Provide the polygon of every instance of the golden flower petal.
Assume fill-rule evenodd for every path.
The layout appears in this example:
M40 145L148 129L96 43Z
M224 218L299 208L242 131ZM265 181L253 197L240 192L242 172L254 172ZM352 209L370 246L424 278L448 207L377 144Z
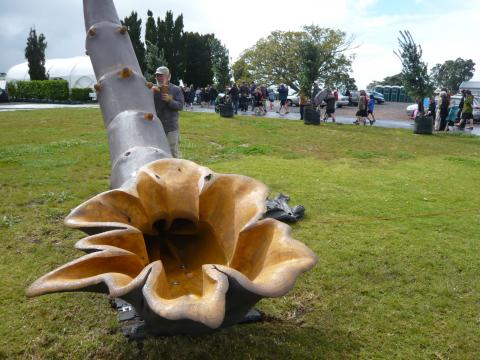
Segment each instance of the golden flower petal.
M145 210L152 220L161 220L165 221L165 228L177 233L180 231L184 232L195 231L199 218L199 196L204 184L204 178L212 172L209 169L198 165L188 160L176 159L164 159L156 161L145 166L140 169L137 178L135 190ZM191 227L186 226L191 222Z
M174 297L175 286L182 286L182 284L175 285L171 285L167 279L166 274L161 262L156 262L152 269L151 273L143 289L143 294L149 308L155 313L163 318L170 320L178 320L187 319L201 323L212 329L218 328L222 324L225 314L225 295L229 286L227 277L221 272L218 271L214 265L202 265L203 281L203 290L201 295L189 294L178 297Z
M126 228L128 229L112 230L87 237L80 240L75 244L75 248L89 253L94 251L107 250L114 250L119 248L130 252L136 255L141 259L145 266L149 263L149 260L143 235L139 230L132 228Z
M152 232L148 216L145 211L138 198L128 192L121 190L111 190L98 195L80 205L71 212L65 219L65 224L70 227L80 229L90 234L105 231L109 229L130 227L134 227L143 232Z
M226 256L227 260L230 260L233 254L238 235L245 227L257 221L265 211L265 201L267 197L268 191L267 187L261 182L245 176L233 175L215 174L211 181L211 184L204 190L200 196L200 220L210 225L213 230L216 238L220 240Z
M291 237L291 228L287 225L272 219L265 219L247 228L240 233L233 257L228 267L220 266L218 267L241 282L247 289L267 297L273 297L282 296L292 288L297 277L302 273L312 268L317 263L317 257L307 246Z
M144 265L139 257L127 251L118 249L114 251L102 251L87 255L64 265L38 279L31 285L27 291L27 296L31 297L55 292L76 291L82 291L105 292L114 293L121 292L121 289L127 287L144 269Z

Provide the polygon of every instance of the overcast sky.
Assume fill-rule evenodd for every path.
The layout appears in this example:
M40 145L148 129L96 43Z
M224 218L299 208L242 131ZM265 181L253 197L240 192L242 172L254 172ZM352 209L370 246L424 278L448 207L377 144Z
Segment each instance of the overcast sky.
M400 72L401 68L399 60L392 52L398 48L398 30L410 29L414 39L424 48L424 58L430 66L458 57L473 59L480 71L480 49L477 40L480 0L464 0L460 2L448 0L295 0L260 1L254 0L232 1L210 0L139 0L133 1L115 0L120 19L126 16L133 10L137 11L145 24L147 9L152 10L156 19L158 15L163 18L167 10L172 10L175 17L182 12L184 19L185 31L194 31L202 33L214 33L229 49L231 57L235 60L243 50L251 46L274 30L299 30L302 26L314 23L320 26L337 28L355 36L358 48L354 50L356 57L353 64L353 76L360 87L365 87L371 80L381 80L385 77ZM84 26L81 0L0 0L0 72L5 72L13 65L24 62L24 49L30 27L35 27L38 33L44 33L48 43L46 58L58 58L84 55ZM480 80L480 73L477 69L474 79Z

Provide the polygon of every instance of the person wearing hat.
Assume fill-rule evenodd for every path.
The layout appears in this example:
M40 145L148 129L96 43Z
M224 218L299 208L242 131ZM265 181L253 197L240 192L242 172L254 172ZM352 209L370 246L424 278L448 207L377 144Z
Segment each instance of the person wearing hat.
M173 157L176 158L182 157L179 151L179 116L178 112L182 110L184 106L184 97L180 87L170 83L171 75L168 68L163 66L157 68L155 73L156 85L152 87L153 94L156 112L158 117L161 121L168 140L171 152Z

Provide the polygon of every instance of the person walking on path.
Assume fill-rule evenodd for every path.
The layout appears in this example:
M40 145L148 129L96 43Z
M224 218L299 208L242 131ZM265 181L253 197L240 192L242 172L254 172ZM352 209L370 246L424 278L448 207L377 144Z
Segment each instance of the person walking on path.
M368 101L367 110L367 119L369 120L371 127L375 122L376 120L374 114L375 102L374 95L370 93L370 97ZM372 119L369 118L370 114L372 117Z
M305 108L306 105L308 105L309 101L307 96L302 92L304 91L300 91L299 99L300 115L300 120L304 120Z
M457 126L460 128L464 127L467 121L469 122L469 130L473 130L474 126L473 125L473 109L474 97L471 92L470 90L466 90L465 93L465 99L462 111L461 119Z
M156 79L156 85L152 87L154 102L157 115L163 126L170 148L173 158L180 158L181 156L179 149L179 112L184 108L184 97L181 89L177 86L170 83L171 75L169 70L166 66L162 66L156 69L155 77Z
M326 107L325 114L323 120L325 123L329 117L330 118L331 118L334 124L336 121L335 116L336 100L335 96L329 89L327 97L325 99Z
M280 106L279 111L278 109L277 113L281 113L282 108L285 108L285 114L287 114L289 113L288 108L287 97L288 99L288 87L284 84L282 83L278 88L277 90L279 94Z
M446 92L443 92L441 96L440 115L440 119L438 131L444 131L446 127L447 123L447 118L449 111L450 100Z
M239 101L239 88L238 88L236 83L235 82L229 91L228 90L228 95L230 95L235 115L238 113Z
M456 117L456 122L459 122L461 118L461 116L463 109L465 98L466 97L465 90L461 90L461 92L462 96L458 107L458 111Z
M367 98L366 93L364 90L360 90L359 94L358 105L358 109L356 113L356 120L353 124L360 125L362 122L364 126L366 122L366 120L367 116L368 118L367 107L368 102Z
M269 111L273 111L274 104L275 100L275 93L273 89L272 88L268 88L267 90L268 94L269 106Z
M445 107L444 102L446 102L447 98L447 96L446 89L442 89L440 93L437 98L437 103L435 120L434 129L435 131L439 131L441 127L442 109L443 107L443 115L445 112ZM447 114L448 116L448 111Z
M265 114L265 110L263 104L263 100L264 102L262 91L260 87L257 87L254 94L254 100L253 98L254 104L254 112L256 116L266 115Z

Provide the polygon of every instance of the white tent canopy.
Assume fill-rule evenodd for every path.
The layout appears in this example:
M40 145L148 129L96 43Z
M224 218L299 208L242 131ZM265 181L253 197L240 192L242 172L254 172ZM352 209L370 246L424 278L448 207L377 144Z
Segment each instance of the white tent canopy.
M67 80L69 84L69 88L92 88L96 82L95 76L89 56L79 56L75 57L62 59L54 59L46 60L45 65L46 72L50 79L62 79ZM8 70L6 77L7 82L11 81L30 80L28 64L29 63L25 62L14 66Z

